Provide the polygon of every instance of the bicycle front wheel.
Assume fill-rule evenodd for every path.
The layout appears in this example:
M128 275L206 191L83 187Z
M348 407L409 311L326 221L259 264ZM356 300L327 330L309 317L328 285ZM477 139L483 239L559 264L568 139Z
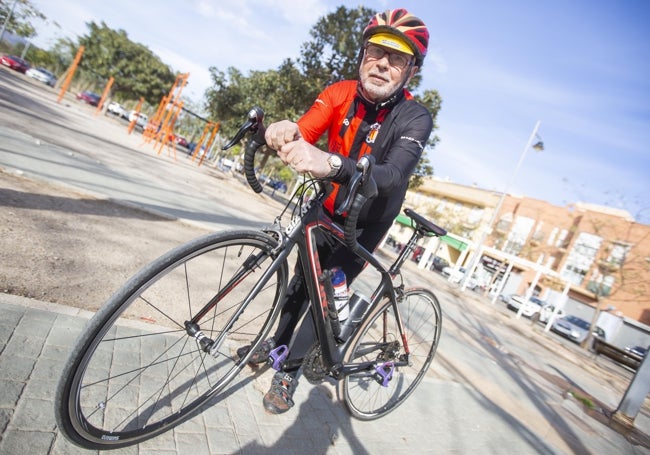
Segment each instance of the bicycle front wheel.
M339 390L351 415L361 420L374 420L387 414L399 406L415 389L426 373L435 354L441 334L442 316L440 305L434 294L426 289L414 288L404 292L402 298L398 300L397 305L402 322L404 333L402 338L394 306L388 301L378 306L356 333L351 342L344 356L344 364L349 365L366 363L374 365L393 363L392 377L380 376L374 367L361 372L349 375L339 382ZM408 344L408 353L405 346L404 341Z
M64 368L55 399L57 425L66 438L83 447L93 449L110 449L136 444L170 429L192 416L192 412L209 399L217 396L244 366L248 356L240 359L236 354L237 347L248 344L258 345L267 334L280 309L279 303L286 289L288 268L285 260L255 295L248 295L272 262L272 252L278 243L270 236L257 230L208 234L171 251L146 267L123 286L90 321L78 339ZM218 342L210 355L202 349L197 337L189 334L185 322L202 313L197 328L207 337Z

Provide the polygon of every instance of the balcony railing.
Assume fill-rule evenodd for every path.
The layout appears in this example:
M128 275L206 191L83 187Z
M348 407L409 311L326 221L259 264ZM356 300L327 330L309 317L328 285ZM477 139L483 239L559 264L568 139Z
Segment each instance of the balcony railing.
M602 260L601 259L598 263L599 268L602 272L611 274L619 270L621 266L621 264L617 262Z
M589 281L586 287L588 291L592 292L597 295L605 297L609 296L611 292L611 286L608 286L596 281Z

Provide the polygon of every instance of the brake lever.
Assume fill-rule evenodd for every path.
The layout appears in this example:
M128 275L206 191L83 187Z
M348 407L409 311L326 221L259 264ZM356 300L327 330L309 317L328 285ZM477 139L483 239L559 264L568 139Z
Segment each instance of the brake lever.
M233 138L227 144L222 147L222 150L227 150L232 147L242 139L247 132L255 133L262 122L264 116L264 112L259 106L255 106L249 111L247 119L237 132Z
M375 159L372 155L366 155L359 159L356 165L357 172L353 176L348 187L345 199L341 205L335 210L335 214L339 216L349 212L351 206L357 193L363 196L367 199L373 198L377 195L378 191L375 181L370 178L372 166L374 165Z

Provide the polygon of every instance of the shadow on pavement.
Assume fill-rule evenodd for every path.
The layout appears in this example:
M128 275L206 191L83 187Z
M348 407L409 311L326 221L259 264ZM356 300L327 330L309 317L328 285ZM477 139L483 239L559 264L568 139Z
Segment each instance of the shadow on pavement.
M0 188L0 205L11 207L35 210L57 211L75 214L105 216L123 218L131 218L145 220L167 220L166 218L160 217L141 210L122 207L117 206L112 202L105 200L86 198L81 199L24 192Z

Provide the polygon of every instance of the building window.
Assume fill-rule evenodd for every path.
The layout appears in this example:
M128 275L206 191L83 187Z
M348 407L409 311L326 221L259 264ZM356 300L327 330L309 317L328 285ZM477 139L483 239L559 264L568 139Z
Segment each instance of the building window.
M599 275L598 279L590 281L586 288L590 291L597 295L606 297L610 295L615 282L615 278L610 275L605 276Z
M547 245L553 245L554 242L559 230L557 227L554 227L551 232L547 242Z
M474 207L470 212L468 218L468 223L471 225L479 224L483 217L484 209L482 208Z
M592 234L586 233L580 233L572 249L569 254L564 268L560 274L566 280L573 284L582 285L585 277L587 273L591 268L595 260L602 243L602 238Z
M623 265L630 250L630 245L617 242L613 242L610 253L606 260L607 263L615 266L620 267Z
M531 239L535 244L540 244L543 242L544 238L544 234L542 230L543 224L543 222L539 222L536 227Z
M509 233L507 241L503 249L504 252L510 253L516 255L522 250L536 220L530 218L518 216Z
M566 247L565 243L568 233L567 229L562 229L557 239L555 246L559 248Z
M496 230L501 233L508 233L512 224L513 216L511 213L507 213L500 218L496 226Z

